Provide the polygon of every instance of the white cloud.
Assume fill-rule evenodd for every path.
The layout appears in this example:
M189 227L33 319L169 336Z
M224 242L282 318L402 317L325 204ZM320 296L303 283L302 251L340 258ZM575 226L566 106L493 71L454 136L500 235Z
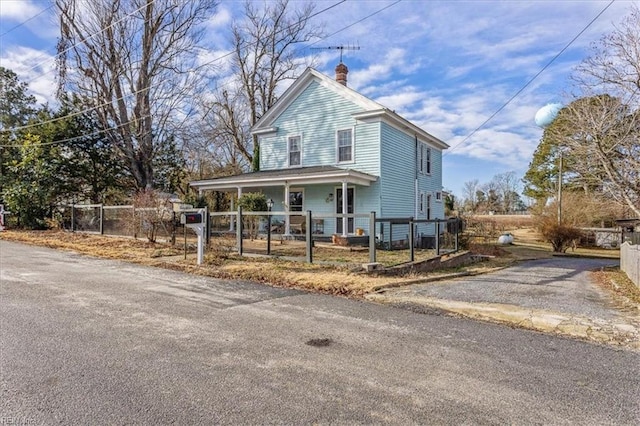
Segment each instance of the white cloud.
M46 52L26 47L16 47L2 53L0 60L4 67L8 68L15 72L21 82L28 84L29 89L34 95L39 103L55 102L56 80L55 57Z
M42 3L39 5L34 2L26 0L0 0L0 17L17 21L22 22L38 14L43 10Z

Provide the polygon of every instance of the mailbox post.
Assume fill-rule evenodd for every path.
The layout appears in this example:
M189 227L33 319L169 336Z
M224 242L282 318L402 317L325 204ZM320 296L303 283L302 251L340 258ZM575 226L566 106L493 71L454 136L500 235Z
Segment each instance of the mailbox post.
M181 214L181 223L195 231L198 237L197 250L197 264L200 265L203 263L204 249L204 237L206 229L205 214L205 209L196 209L198 210L186 211Z
M267 201L268 212L267 231L267 255L271 255L271 211L274 204L273 200L270 197Z

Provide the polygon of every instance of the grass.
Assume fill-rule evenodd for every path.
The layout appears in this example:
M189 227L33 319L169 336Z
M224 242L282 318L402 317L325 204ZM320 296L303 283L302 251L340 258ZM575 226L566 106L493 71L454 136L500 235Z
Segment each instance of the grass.
M473 252L495 256L491 260L462 268L438 271L419 275L412 274L395 277L371 275L364 272L361 264L370 261L367 249L332 248L321 245L314 248L314 264L284 259L285 256L305 257L304 245L297 242L288 241L282 244L278 242L272 245L272 251L282 257L240 257L233 253L234 240L220 241L216 250L207 251L204 264L200 266L195 265L195 247L190 243L186 261L182 244L178 242L175 246L163 242L151 243L137 239L55 231L5 231L0 234L0 239L17 241L29 244L77 252L98 257L120 260L218 278L246 280L331 294L359 297L385 286L400 286L420 280L440 278L455 272L482 273L504 267L521 260L551 257L549 245L540 242L535 232L525 229L512 230L517 244L499 247L494 244L474 244L471 248ZM378 251L378 259L386 265L408 262L409 258L408 250ZM246 244L252 249L266 251L266 242L257 240ZM434 256L433 250L419 250L416 256L416 260ZM615 250L599 250L600 254L615 255ZM629 286L619 286L622 293L629 293ZM575 255L586 255L579 249ZM584 251L589 255L594 255L593 251ZM618 274L615 270L605 274Z

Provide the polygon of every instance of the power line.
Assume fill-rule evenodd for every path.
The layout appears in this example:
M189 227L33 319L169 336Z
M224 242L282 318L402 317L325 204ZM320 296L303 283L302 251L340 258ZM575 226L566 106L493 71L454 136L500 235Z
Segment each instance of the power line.
M136 13L143 9L156 0L149 0L146 4L131 12L120 19L89 35L83 39L83 41L90 39L103 32L107 29L119 23L132 16ZM26 72L37 69L39 67L49 62L52 59L46 59L33 66L29 69L24 72ZM79 42L70 46L66 49L60 52L57 52L54 58L56 58L63 54L68 52L79 44ZM43 73L38 76L31 79L31 80L24 82L28 84L32 82L36 79L41 77L48 73ZM53 5L49 6L52 7Z
M452 147L443 153L443 157L447 155L464 144L467 141L497 115L517 97L559 57L607 10L616 0L611 0L576 36L566 45L537 73L524 85L500 107L481 124L476 128L458 144Z
M87 113L110 104L115 101L122 100L128 97L133 96L149 88L143 88L105 103L91 107L65 115L36 123L13 127L8 129L4 129L4 131L11 132L32 128L59 121L79 115ZM311 15L303 20L308 20L328 11L338 6L347 0L341 0ZM232 51L199 66L200 68L221 60L235 53ZM62 143L81 138L82 136L68 139L61 141L53 141L46 144ZM298 21L277 32L278 33L285 31L294 26L299 24L303 21ZM0 145L0 147L19 147L22 145ZM104 132L117 129L117 127L101 130ZM126 16L127 18L142 8L140 8ZM98 31L86 38L90 38L98 34ZM126 18L122 18L121 20L117 21L110 25L114 25ZM66 52L77 45L76 44L61 53ZM103 31L110 27L108 26L100 30ZM155 0L150 0L148 4Z
M340 29L331 34L328 35L310 44L309 46L312 46L337 34L372 17L397 4L403 0L398 0L393 3L386 6L364 17L359 20Z
M89 112L105 106L115 101L122 100L128 97L133 96L150 88L146 87L139 90L132 92L121 97L107 102L62 116L36 123L5 129L3 131L12 132L37 127L42 125L59 121ZM341 0L317 12L304 19L304 20L308 20L328 11L347 1L345 0ZM208 62L199 66L201 68L223 59L233 54L233 50ZM142 8L140 8L129 14L123 18L104 28L100 31L95 33L86 38L91 38L101 32L113 25L134 14ZM277 32L278 33L286 31L292 27L301 23L302 20L285 27ZM58 54L67 52L78 44L78 42L68 49ZM3 147L16 147L21 145L0 145ZM146 4L149 4L155 0L151 0ZM106 129L103 131L108 131L110 129ZM59 141L50 143L58 143ZM112 130L118 127L111 129Z
M38 17L53 7L53 3L47 7L31 17L22 22L18 24L1 34L0 33L0 38L3 37L9 33L24 25L34 19Z
M147 115L136 118L120 124L116 126L98 130L93 132L69 138L39 143L38 146L45 146L61 144L71 142L93 136L96 136L100 134L109 132L128 125L133 123L139 120L147 118L151 116L151 114L147 114ZM25 145L21 144L1 144L0 148L21 148ZM55 121L59 121L59 120L77 115L80 113L75 113L72 115L68 115L61 117L56 118ZM38 126L43 125L50 122L44 122L33 125Z

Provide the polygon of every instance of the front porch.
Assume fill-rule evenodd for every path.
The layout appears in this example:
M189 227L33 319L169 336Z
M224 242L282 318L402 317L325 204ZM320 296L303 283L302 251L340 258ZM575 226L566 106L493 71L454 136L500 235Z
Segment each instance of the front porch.
M311 234L318 237L330 237L335 234L345 237L364 233L368 223L358 224L355 218L358 214L367 214L378 209L378 197L377 177L354 170L328 166L317 166L257 172L193 182L190 184L202 195L208 191L216 191L229 194L231 202L230 210L236 213L238 200L245 193L262 193L270 202L270 212L243 212L270 218L271 222L269 232L287 238L306 233L305 211L314 210L314 218L311 225ZM228 229L222 224L215 227L218 232L233 232L237 226L234 214L228 213L229 218ZM266 232L268 225L261 220L258 228Z

